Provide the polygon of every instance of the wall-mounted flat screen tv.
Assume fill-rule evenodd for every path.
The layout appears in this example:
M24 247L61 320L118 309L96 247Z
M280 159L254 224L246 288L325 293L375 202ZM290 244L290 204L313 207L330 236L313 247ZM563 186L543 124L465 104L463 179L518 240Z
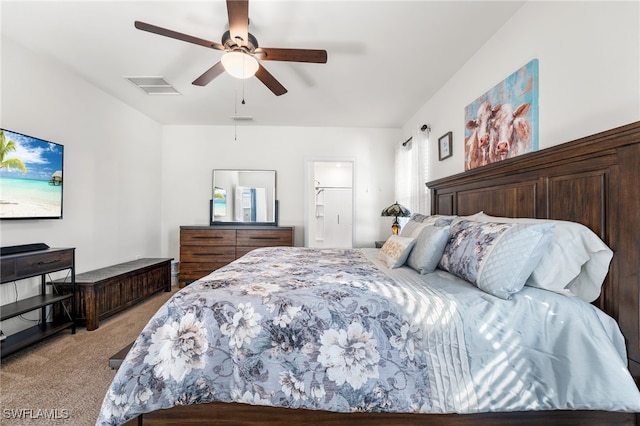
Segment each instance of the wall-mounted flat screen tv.
M0 129L0 219L61 219L63 210L63 165L64 149L62 145L4 129Z

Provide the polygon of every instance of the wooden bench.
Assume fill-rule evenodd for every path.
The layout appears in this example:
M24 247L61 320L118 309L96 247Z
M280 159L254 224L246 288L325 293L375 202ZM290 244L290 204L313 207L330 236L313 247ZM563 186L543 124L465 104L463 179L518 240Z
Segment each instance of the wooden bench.
M76 313L75 318L81 323L86 323L87 331L96 330L99 326L99 321L131 306L159 291L171 291L171 264L172 258L144 258L82 273L75 276L76 288ZM51 282L59 289L69 285L61 279Z

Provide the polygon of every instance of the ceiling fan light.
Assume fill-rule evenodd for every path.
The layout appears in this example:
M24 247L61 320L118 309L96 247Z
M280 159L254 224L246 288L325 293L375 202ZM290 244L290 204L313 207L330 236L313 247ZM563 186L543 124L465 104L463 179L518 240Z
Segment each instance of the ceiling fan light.
M249 78L254 76L258 69L259 65L256 59L250 55L240 52L227 52L222 56L221 60L226 72L236 78L243 79Z

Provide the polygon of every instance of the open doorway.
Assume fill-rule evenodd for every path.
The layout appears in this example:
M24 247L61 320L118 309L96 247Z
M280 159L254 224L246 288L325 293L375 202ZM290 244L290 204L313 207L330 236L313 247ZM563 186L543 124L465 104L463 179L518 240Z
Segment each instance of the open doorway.
M308 160L307 165L306 188L305 247L342 248L353 248L354 222L354 196L353 192L354 170L354 162L350 160Z

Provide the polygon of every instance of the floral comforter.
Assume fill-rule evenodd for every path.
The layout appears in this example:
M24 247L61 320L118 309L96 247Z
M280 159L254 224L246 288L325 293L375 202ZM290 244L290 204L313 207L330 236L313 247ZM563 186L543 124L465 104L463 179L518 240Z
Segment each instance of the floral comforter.
M280 247L255 250L176 293L150 320L121 365L106 395L96 424L102 425L121 424L140 414L179 405L216 401L333 411L467 413L490 411L573 409L640 410L640 396L625 366L624 340L614 321L584 301L529 287L508 301L493 297L443 271L421 276L408 268L386 270L367 249L317 249ZM584 392L584 388L602 390L598 392Z
M387 293L405 292L382 271L374 267L359 250L267 248L256 250L181 290L168 301L148 323L120 368L104 400L97 424L119 424L139 414L176 405L220 401L340 411L429 411L431 406L428 361L419 325L412 323L408 316L407 307L394 302Z

